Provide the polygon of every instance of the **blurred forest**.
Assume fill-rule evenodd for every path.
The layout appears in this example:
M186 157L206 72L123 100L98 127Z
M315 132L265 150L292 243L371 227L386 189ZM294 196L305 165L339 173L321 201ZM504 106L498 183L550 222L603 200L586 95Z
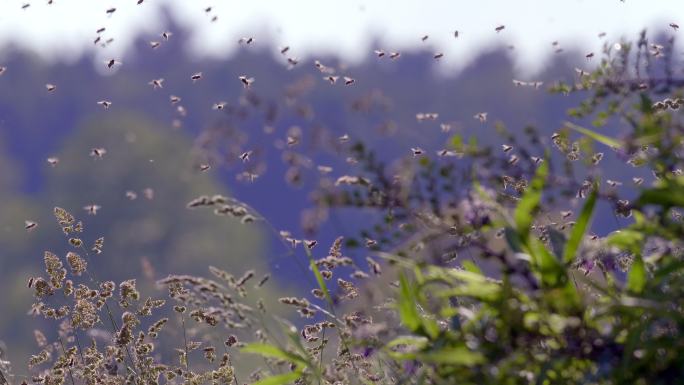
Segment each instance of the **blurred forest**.
M579 96L550 96L542 89L514 86L515 76L508 46L485 52L460 74L445 74L428 51L403 52L399 60L379 59L371 52L365 62L347 67L335 57L317 58L324 64L341 68L357 81L353 88L329 84L307 60L291 68L275 47L262 42L243 49L230 59L194 59L184 50L185 36L180 27L172 25L173 37L156 50L141 40L134 51L122 59L126 64L104 75L105 65L88 56L71 63L45 63L29 52L6 46L0 52L0 62L9 69L0 79L0 288L0 336L18 363L33 347L25 345L39 321L26 321L31 292L26 287L26 277L41 269L43 250L66 253L63 237L52 218L52 207L61 206L79 215L86 227L86 239L105 238L106 252L93 258L93 272L102 279L137 278L143 290L154 290L153 281L170 273L204 273L208 264L241 274L244 270L274 271L274 288L301 286L300 270L289 261L271 228L261 224L240 225L239 221L184 209L189 200L203 194L230 194L251 205L270 220L275 230L287 229L302 236L313 236L326 245L338 234L353 234L362 228L346 228L367 214L343 209L311 225L310 196L303 193L320 182L313 164L329 164L341 175L350 166L333 159L334 146L316 146L346 134L362 138L381 160L407 155L412 146L437 151L454 132L476 137L482 144L498 144L497 121L519 129L531 124L547 135L558 128L553 125L564 120L567 108L578 103ZM572 80L582 54L567 52L555 56L547 70L528 81ZM295 125L315 134L303 138L293 161L272 150ZM612 216L596 215L595 227L607 233L616 227ZM247 93L238 79L242 74L256 78ZM235 158L237 153L253 150L249 166ZM108 150L103 159L94 159L88 153L99 146ZM81 207L92 204L102 206L97 215L88 215ZM417 113L438 113L438 120L416 120ZM38 228L28 233L24 228L24 219L38 222ZM604 167L622 164L607 153ZM164 78L163 88L154 89L148 81ZM487 122L481 123L472 116L487 111ZM46 163L48 157L60 158L55 168ZM45 83L57 84L55 92L45 92ZM641 171L624 168L625 179ZM442 132L440 123L451 124L451 133ZM112 101L108 110L96 103L101 100ZM189 77L200 71L203 79L194 82ZM216 103L226 101L225 109L211 109ZM182 101L172 105L170 95L178 95ZM298 96L298 103L288 104L290 95ZM212 166L206 173L199 170L204 163ZM248 174L259 175L251 182Z

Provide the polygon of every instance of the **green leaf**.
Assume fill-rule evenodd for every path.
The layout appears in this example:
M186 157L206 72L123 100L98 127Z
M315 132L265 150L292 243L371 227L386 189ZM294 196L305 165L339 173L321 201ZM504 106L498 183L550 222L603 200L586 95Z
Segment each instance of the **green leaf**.
M637 255L632 265L627 277L627 288L632 292L638 294L642 292L646 284L646 270L644 262L641 256Z
M287 373L273 376L265 378L254 383L251 385L283 385L292 383L301 377L302 372L298 370L291 372Z
M616 246L621 249L629 251L635 254L640 250L640 246L643 241L645 236L642 232L634 230L629 229L625 229L616 231L609 236L607 240L608 244L611 245Z
M570 263L575 259L575 255L588 228L597 198L598 192L598 185L595 183L593 188L572 230L569 238L566 244L563 255L563 261L566 263Z
M681 177L674 180L669 180L655 188L644 190L641 194L637 201L637 206L641 206L651 204L667 207L684 207L684 181Z
M416 358L427 363L471 366L483 363L484 361L484 356L479 352L474 352L465 347L458 346L456 347L446 347L436 351L416 354Z
M265 357L269 357L276 358L299 364L303 366L308 366L308 361L301 357L296 354L286 351L277 347L273 345L261 343L253 343L247 345L240 350L243 352L257 354Z
M516 229L523 243L526 244L532 222L534 213L538 207L544 185L548 172L548 162L543 162L537 169L537 171L530 185L517 206L514 213L514 217L516 225Z
M410 330L416 332L420 327L422 322L416 306L415 296L409 282L402 272L399 277L400 285L400 292L398 304L399 308L400 318L403 324Z
M617 140L598 133L570 122L565 122L566 126L587 136L594 140L614 148L621 148L622 144Z

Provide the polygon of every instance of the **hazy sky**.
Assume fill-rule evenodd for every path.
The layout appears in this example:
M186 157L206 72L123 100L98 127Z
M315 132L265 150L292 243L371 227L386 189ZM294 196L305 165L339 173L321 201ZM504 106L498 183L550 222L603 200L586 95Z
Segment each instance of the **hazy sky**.
M134 37L139 33L147 40L161 40L159 35L166 27L162 9L166 7L179 24L190 31L192 37L187 47L191 54L225 56L237 49L237 39L242 36L254 36L256 46L272 41L274 46L291 45L291 55L303 59L321 53L338 53L350 61L360 60L377 48L399 51L422 45L435 52L444 52L444 68L454 69L466 65L477 51L499 45L514 45L515 49L511 51L519 70L533 71L540 68L553 52L551 42L557 40L566 51L576 47L582 52L598 51L605 40L615 42L622 36L633 38L643 27L684 35L684 28L677 33L667 25L673 23L684 25L684 0L518 0L338 0L242 0L146 0L139 6L135 0L54 0L52 5L47 4L48 0L0 0L0 48L10 43L32 48L45 56L59 60L72 60L88 50L97 50L98 59L119 58L125 62L126 51ZM115 42L103 49L92 44L99 27L107 27L103 37L115 37ZM117 11L108 16L105 11L115 6ZM494 28L505 24L505 29L498 34ZM602 40L596 36L604 31L608 35ZM213 9L208 15L204 10L210 5ZM420 38L426 34L430 36L425 43ZM454 30L459 30L459 38L454 37ZM215 22L210 22L213 16L219 17Z

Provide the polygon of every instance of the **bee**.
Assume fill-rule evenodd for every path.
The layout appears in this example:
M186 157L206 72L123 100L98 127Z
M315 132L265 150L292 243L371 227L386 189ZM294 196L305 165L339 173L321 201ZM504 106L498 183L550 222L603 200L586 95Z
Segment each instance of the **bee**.
M173 95L170 95L170 102L173 104L175 104L181 101L181 98L177 96Z
M285 46L280 49L280 53L284 55L285 54L290 50L290 47L289 46Z
M160 35L164 40L168 41L173 34L173 33L166 31Z
M208 171L211 167L209 164L200 164L199 168L200 170L200 171L204 172Z
M87 205L82 208L90 215L96 215L97 213L101 208L101 206L100 205L92 204L91 205Z
M204 9L205 13L210 13L212 11L212 7L210 6Z
M150 41L149 43L152 48L154 49L158 48L161 44L159 41Z
M585 58L590 59L594 57L594 54L595 53L591 52L587 54L586 53Z
M254 38L252 37L243 37L238 40L239 45L240 44L244 44L248 45L253 43L254 42Z
M0 76L1 76L6 72L7 68L3 66L0 66Z
M338 139L339 142L342 143L348 142L350 138L348 134L341 135Z
M164 79L162 78L158 78L160 79L154 79L149 82L148 83L148 84L153 86L154 89L161 88L163 88L163 83Z
M355 83L355 79L353 79L353 78L346 76L343 77L346 86L347 85L351 85Z
M59 159L56 157L48 157L46 160L49 165L53 167L54 167L59 163Z
M622 183L621 182L608 179L606 182L609 186L614 187L616 187L622 185Z
M639 177L633 177L632 180L635 185L639 186L644 183L644 179Z
M505 26L504 25L500 25L496 27L495 30L498 33L505 29Z
M45 86L48 92L52 92L56 90L57 86L49 83L45 85Z
M456 30L454 32L454 37L457 38L459 37L459 32L460 31Z
M377 57L381 58L385 56L385 52L383 50L377 49L373 51L375 52L373 53L375 53Z
M679 29L679 25L675 23L670 23L669 25L675 32Z
M92 157L101 159L106 153L107 152L105 148L92 148L90 152L90 156Z
M445 149L443 149L438 151L437 150L437 155L443 157L453 157L458 156L458 153L454 151Z
M126 191L125 196L126 198L130 200L134 200L137 199L137 193L134 192L134 191L128 190L130 191Z
M101 41L101 36L98 36L94 39L93 44L96 44Z
M411 148L411 150L413 154L413 156L418 156L423 154L424 152L424 150L423 149L419 147L414 147L416 148Z
M38 225L36 222L29 220L25 220L25 230L30 231L35 229Z
M396 59L400 57L401 55L401 53L397 52L391 52L389 57L391 58L389 59Z
M433 55L433 59L437 59L435 60L441 59L444 55L443 53L439 52L440 53L436 53Z
M421 39L421 41L426 42L429 37L429 35L424 35Z
M602 38L606 36L607 35L606 32L601 32L598 34L598 38Z
M222 101L222 102L215 103L212 107L212 109L217 110L222 110L226 107L227 103L227 102Z
M218 19L218 15L217 17L216 15L212 17L211 22L216 22Z
M250 87L253 82L254 84L255 78L253 77L248 77L245 75L241 75L243 76L239 76L239 79L242 83L245 89L251 88Z
M122 64L122 63L114 59L109 59L111 60L106 61L107 68L110 69L114 67L115 65L119 65Z
M511 155L507 163L511 165L515 165L519 160L519 158L515 155Z
M112 7L113 8L110 8L106 10L106 14L111 15L116 11L116 8Z
M24 3L21 8L24 10L28 8L29 6L30 8L30 3Z
M531 160L536 164L539 164L543 162L543 159L540 157L531 156Z
M107 29L104 27L102 27L96 30L97 35L98 34L99 34L105 31Z
M513 149L513 146L504 144L503 143L502 148L503 152L506 153L507 153Z
M474 118L479 120L482 123L486 122L488 113L486 112L479 112L473 116Z
M571 211L561 211L560 214L563 219L565 219L571 216L574 213Z
M312 249L317 245L317 241L315 240L304 240L304 245L305 243L306 248L311 249Z
M451 124L441 123L440 125L441 131L446 133L447 132L451 131L452 128Z
M102 101L98 101L97 104L102 106L104 109L108 109L110 107L112 103L110 101L104 100L100 100Z
M191 76L191 80L194 82L195 82L202 79L202 72L197 72Z
M244 162L246 162L250 160L250 156L252 153L252 151L246 151L240 155L240 159Z
M293 68L295 66L299 63L299 60L296 58L287 58L287 63L288 61L289 68Z

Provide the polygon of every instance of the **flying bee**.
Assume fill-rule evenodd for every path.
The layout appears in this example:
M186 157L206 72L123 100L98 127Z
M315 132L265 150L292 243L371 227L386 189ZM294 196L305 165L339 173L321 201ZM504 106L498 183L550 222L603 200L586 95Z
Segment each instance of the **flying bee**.
M479 120L482 123L486 122L488 113L486 112L479 112L473 116L474 118Z
M456 30L454 32L454 37L457 38L459 37L459 32L460 31Z
M99 34L105 31L107 29L104 27L102 27L96 30L97 35L98 34Z
M389 56L391 60L392 59L396 59L400 57L401 55L401 53L397 52L391 52Z
M108 109L110 107L112 103L110 101L104 100L100 100L102 101L98 101L97 104L102 106L104 109Z
M177 96L173 95L170 95L170 102L173 104L175 104L181 101L181 98Z
M639 186L644 183L644 179L640 177L633 177L632 180L635 185Z
M675 32L679 29L679 25L675 23L670 23L669 25Z
M125 196L126 198L130 200L134 200L137 199L137 193L134 192L134 191L128 190L130 191L126 191Z
M606 182L609 186L614 187L616 187L622 185L622 183L621 182L608 179Z
M503 143L502 148L503 152L506 153L507 153L513 149L513 146L504 144Z
M36 222L29 220L25 220L25 230L30 231L35 229L38 225Z
M380 58L385 56L385 52L383 50L377 49L375 51L374 49L374 54L375 52L376 56Z
M228 102L221 101L223 102L214 103L214 106L213 104L212 109L217 110L222 110L226 107L227 103Z
M286 46L280 49L280 53L284 55L285 54L290 50L290 47L288 46Z
M342 143L348 142L350 138L348 134L341 135L338 139L339 142Z
M59 163L59 159L56 157L48 157L46 160L49 165L53 167L54 167Z
M592 155L591 161L593 165L597 165L603 158L604 154L601 152L599 152Z
M317 170L322 174L327 174L333 171L333 168L328 166L320 165L318 167L317 165Z
M317 244L317 241L315 240L304 240L304 245L305 243L306 248L310 249L314 248Z
M90 156L92 157L101 159L106 153L107 152L105 148L92 148L90 152Z
M202 79L202 72L197 72L191 76L191 80L194 82L198 81L198 80Z
M437 59L435 60L441 59L444 55L444 54L440 52L433 54L433 59Z
M96 215L97 213L101 208L101 206L94 204L90 204L92 205L87 205L82 208L90 215Z
M505 26L504 25L500 25L496 27L495 30L498 33L505 29Z
M413 154L413 156L418 156L423 154L424 152L424 150L423 149L419 147L414 147L416 148L411 148L411 150Z
M163 84L162 86L164 79L162 78L158 78L160 79L154 79L149 82L148 83L148 84L153 86L154 89L161 88L163 88Z
M45 85L45 86L48 92L52 92L56 90L57 86L49 83Z
M154 49L158 48L161 44L159 41L150 41L149 43L152 48Z
M239 76L239 79L242 83L245 89L251 88L250 87L253 82L254 84L255 78L253 77L248 77L245 75L241 75L243 76Z
M518 162L519 158L515 155L511 155L511 156L508 161L508 164L513 165L514 165Z
M121 62L114 59L109 59L111 60L105 61L105 65L106 64L108 69L109 69L113 68L115 65L119 65L123 64Z
M240 44L244 44L248 45L253 43L254 42L254 38L252 37L243 37L238 40L239 45Z
M209 164L200 164L199 168L200 170L200 171L204 172L208 171L211 167Z
M3 66L0 66L0 76L1 76L6 72L7 68Z
M571 211L561 211L560 214L563 219L565 219L571 216L574 213Z
M585 58L590 59L594 57L594 54L595 53L591 52L587 54L586 53Z
M355 79L353 79L353 78L346 76L343 77L346 86L347 85L351 85L355 83Z
M246 162L250 160L250 157L252 153L251 149L250 151L245 152L240 155L240 159L244 162Z
M160 35L164 40L168 41L173 34L173 33L166 31Z
M106 14L111 15L117 10L115 9L117 8L114 7L110 8L106 10Z
M543 162L543 159L540 157L531 156L531 160L536 164L539 164Z

